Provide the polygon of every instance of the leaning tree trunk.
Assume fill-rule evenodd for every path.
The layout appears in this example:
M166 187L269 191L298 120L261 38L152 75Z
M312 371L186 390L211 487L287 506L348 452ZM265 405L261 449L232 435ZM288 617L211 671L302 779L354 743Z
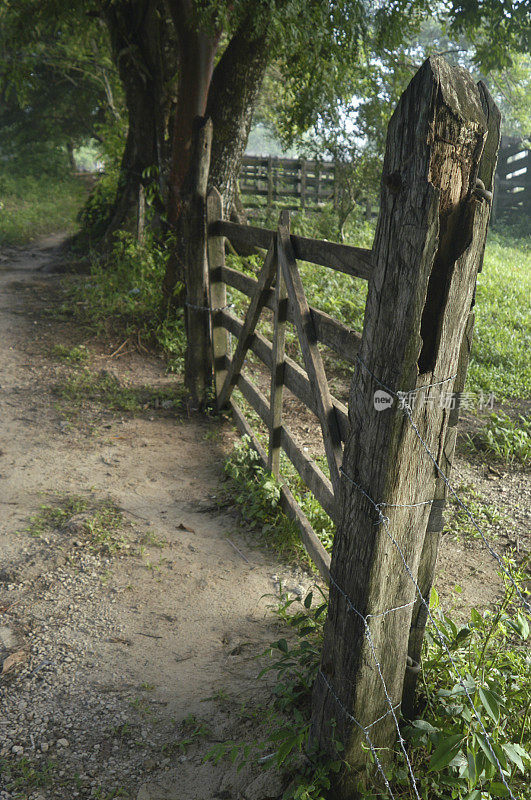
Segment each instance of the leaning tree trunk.
M175 71L175 47L172 41L174 34L171 22L165 15L163 6L156 2L128 2L110 4L105 14L105 20L110 34L113 56L124 88L128 119L128 131L120 168L120 178L116 196L104 240L110 244L114 233L137 213L140 188L154 178L145 176L145 171L151 167L157 167L161 191L164 186L164 177L167 173L169 160L168 125L173 98L173 75Z
M184 201L184 187L189 184L190 157L193 147L194 118L205 115L213 122L213 135L209 182L209 186L215 186L223 196L225 207L230 209L237 192L237 179L250 128L253 110L261 85L267 64L267 48L268 30L257 36L251 20L247 19L233 36L216 67L212 70L214 57L219 38L211 38L190 29L183 35L180 68L180 85L173 139L173 165L170 195L169 220L177 236L176 246L167 266L163 288L165 308L181 308L186 298L186 278L184 264L187 239L194 222L186 217L191 206Z
M212 148L209 182L209 187L216 187L223 197L224 208L231 213L234 202L238 198L237 181L250 130L253 112L262 84L268 60L269 29L267 25L261 34L257 36L254 21L249 17L242 24L228 45L214 72L208 97L207 114L212 120L214 134Z

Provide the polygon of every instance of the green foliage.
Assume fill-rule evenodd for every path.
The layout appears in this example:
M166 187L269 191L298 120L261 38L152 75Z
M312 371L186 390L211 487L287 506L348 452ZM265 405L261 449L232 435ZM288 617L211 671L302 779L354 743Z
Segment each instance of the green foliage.
M520 416L516 421L503 414L491 414L487 423L474 437L469 437L469 441L476 452L484 452L495 458L508 463L519 462L525 465L531 464L531 419Z
M65 231L73 230L75 223L75 216L85 197L85 189L79 181L65 174L42 175L35 177L14 172L11 168L0 170L0 245L19 245L30 242L40 235L54 232L58 230Z
M85 345L79 345L71 347L59 344L56 344L52 349L52 354L63 362L70 364L85 364L89 359L89 355Z
M508 232L489 231L483 270L478 277L475 311L475 332L466 387L468 391L479 393L494 393L497 401L512 397L524 399L529 397L530 388L529 373L529 352L531 345L531 329L528 300L531 295L531 252L529 236L517 239Z
M57 159L59 153L64 153L65 146L77 146L98 135L96 129L108 113L119 117L120 96L119 81L110 56L110 44L105 30L91 9L80 3L58 4L52 0L18 0L18 3L3 3L0 9L0 77L2 85L2 106L0 112L0 128L2 136L0 151L4 157L16 162L39 164L46 170L46 163Z
M457 486L456 490L459 498L463 501L479 527L489 538L495 538L497 534L496 525L506 517L496 505L487 503L481 495L472 485L463 483ZM458 539L480 538L480 534L467 513L460 505L450 492L445 516L448 519L443 533L451 533Z
M422 699L425 704L422 719L413 721L404 733L414 751L422 797L438 798L454 797L474 799L506 796L496 763L497 759L515 796L524 796L527 771L531 765L531 727L529 717L529 668L531 663L527 643L529 636L529 617L519 608L513 586L503 574L506 586L503 601L495 610L487 610L482 613L472 608L470 619L464 627L457 626L440 608L437 593L433 592L431 607L441 638L432 625L428 627L422 663ZM530 574L506 558L506 564L522 590ZM476 717L467 698L465 686L477 710ZM428 768L424 773L419 768L420 764Z
M144 243L140 243L128 232L120 232L109 257L93 259L90 278L72 290L81 304L76 307L82 319L99 333L108 333L113 329L127 336L153 343L161 348L166 357L169 371L181 372L183 368L186 343L182 313L170 315L162 313L162 282L171 246L171 238L164 241L157 240L151 231L147 233Z
M498 607L481 613L473 608L466 626L459 626L441 609L437 592L432 592L431 611L435 624L429 623L424 644L419 689L420 717L401 726L422 800L488 800L506 795L496 764L496 757L516 798L526 796L526 775L531 765L531 704L529 700L529 670L531 663L528 647L531 620L516 603L514 586L506 579L504 597ZM241 763L259 758L259 763L283 765L294 777L282 800L325 800L334 775L341 767L341 743L335 742L339 759L326 762L313 753L301 765L300 752L307 751L312 689L319 665L327 598L310 592L305 599L291 598L281 591L276 612L288 629L288 635L273 643L267 653L273 659L261 672L262 677L272 671L277 675L272 704L260 714L269 723L265 739L252 743L224 742L212 749L208 757L216 761L225 756ZM386 770L395 797L411 800L415 797L401 750L396 746L394 763ZM375 800L385 796L374 780L368 752L367 783L363 796ZM506 563L522 592L529 577L527 570L507 558ZM481 722L476 717L466 696L463 683L471 697ZM273 748L274 752L269 759L258 756ZM493 755L488 740L493 743Z
M277 480L263 469L258 455L253 448L248 437L244 437L235 446L224 466L225 473L228 479L227 498L238 505L244 518L250 525L259 530L265 542L271 545L285 558L306 558L295 524L288 520L280 509L280 487Z

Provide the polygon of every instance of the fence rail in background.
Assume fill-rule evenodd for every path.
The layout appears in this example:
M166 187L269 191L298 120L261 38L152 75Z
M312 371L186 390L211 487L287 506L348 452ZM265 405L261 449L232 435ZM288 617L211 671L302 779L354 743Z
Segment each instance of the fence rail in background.
M492 220L493 224L501 220L509 221L518 216L530 215L531 211L531 179L530 150L522 144L522 140L515 137L507 137L503 136L501 141L495 178L495 183Z
M265 198L267 206L281 199L295 198L298 202L293 208L304 208L308 206L333 201L335 192L335 162L315 161L303 159L288 159L284 158L251 156L246 155L243 160L239 178L240 190L242 194ZM245 203L249 207L258 207L263 204L256 201Z
M336 495L343 444L349 432L347 408L330 394L317 342L324 344L342 359L354 365L360 344L360 335L326 313L308 305L298 270L297 259L308 261L359 278L368 279L372 266L371 251L293 235L289 231L289 212L283 211L276 231L231 223L223 219L221 198L216 190L212 190L208 199L208 247L214 369L218 407L231 406L238 429L250 438L266 469L280 478L280 450L284 451L304 482L333 521L338 522ZM282 412L284 387L297 397L319 419L330 475L329 479L314 460L307 455L283 421ZM281 487L283 509L298 525L303 542L323 577L328 581L330 558L285 482ZM254 278L225 265L225 238L234 243L252 245L267 251L259 277ZM260 444L232 394L236 386L267 428L269 441L268 452ZM258 357L268 370L270 377L270 396L269 400L244 372L245 361L249 350ZM250 297L249 309L243 320L231 312L227 304L227 285ZM286 354L284 344L286 324L293 326L297 334L304 362L304 368ZM273 332L271 341L255 329L264 308L273 311ZM229 335L236 337L237 343L234 352L230 352Z
M239 181L241 194L246 196L244 204L249 208L269 206L278 201L293 201L288 207L293 210L308 208L317 208L320 204L334 202L336 194L336 162L244 155ZM530 150L522 144L522 140L515 137L502 136L496 173L491 225L503 220L510 221L517 217L531 212L531 181ZM378 211L370 207L366 209L366 215L369 219Z

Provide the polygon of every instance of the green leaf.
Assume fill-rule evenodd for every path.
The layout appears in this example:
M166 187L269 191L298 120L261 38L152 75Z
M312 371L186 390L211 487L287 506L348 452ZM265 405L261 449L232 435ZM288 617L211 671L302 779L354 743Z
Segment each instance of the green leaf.
M305 598L304 601L304 607L308 610L311 606L312 601L313 597L313 592L309 592Z
M489 794L495 797L510 797L509 792L503 783L499 782L492 782L488 788Z
M481 702L483 706L491 718L496 723L498 723L500 715L500 710L498 702L496 698L492 692L479 686L478 691Z
M507 622L514 631L517 632L524 641L529 637L530 630L529 623L526 617L519 611L515 618L506 620Z
M441 770L449 764L457 754L464 739L463 734L453 734L439 742L430 760L428 772Z
M477 779L477 771L475 753L469 748L467 748L467 775L470 785L475 784Z
M284 639L280 639L277 643L276 645L278 649L285 653L288 653L288 645L286 640Z
M497 767L496 761L490 747L484 737L479 734L476 734L475 737L483 751L485 755L491 764L495 767Z
M425 720L421 719L411 721L411 723L414 727L424 731L431 732L437 732L438 729Z
M502 743L501 746L507 756L511 762L515 764L522 773L525 774L525 769L521 754L518 750L524 750L517 745L513 745L512 743ZM525 758L525 751L523 751Z
M470 617L472 622L476 625L478 625L482 623L483 619L480 613L474 608L472 608L470 612Z

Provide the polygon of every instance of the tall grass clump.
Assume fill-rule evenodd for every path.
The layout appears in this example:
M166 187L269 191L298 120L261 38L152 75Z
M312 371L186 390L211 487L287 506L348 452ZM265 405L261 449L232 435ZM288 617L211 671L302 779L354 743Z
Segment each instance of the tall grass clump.
M126 337L135 337L138 343L147 342L161 348L167 359L170 371L182 371L184 365L185 337L182 312L166 313L162 310L162 283L171 245L170 239L158 240L152 232L147 231L143 242L139 242L130 232L122 231L117 234L111 252L103 256L93 255L90 276L74 289L82 305L78 307L84 319L100 334L119 333Z
M86 189L78 179L68 173L34 174L25 174L21 171L10 171L6 167L0 171L0 245L21 245L29 243L39 236L58 231L72 232L76 226L76 216L86 197Z

